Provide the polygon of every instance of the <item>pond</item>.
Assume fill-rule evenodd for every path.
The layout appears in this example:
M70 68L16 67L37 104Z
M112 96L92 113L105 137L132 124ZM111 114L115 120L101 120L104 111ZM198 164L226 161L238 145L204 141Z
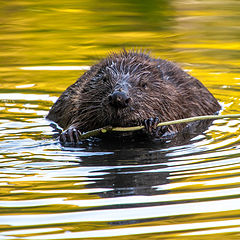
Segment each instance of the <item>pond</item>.
M191 240L240 239L240 119L230 120L217 120L204 132L188 141L178 144L169 142L165 144L153 143L143 143L124 145L89 141L76 148L62 147L56 137L56 133L45 118L51 106L60 94L93 64L111 52L124 48L146 49L151 51L152 56L174 61L191 74L202 81L220 102L223 108L220 114L238 114L240 107L240 2L236 0L223 1L169 0L159 0L139 1L131 0L103 1L74 0L46 1L19 0L1 2L0 11L1 24L0 29L0 162L1 189L0 202L0 239L114 239L123 240L138 239Z

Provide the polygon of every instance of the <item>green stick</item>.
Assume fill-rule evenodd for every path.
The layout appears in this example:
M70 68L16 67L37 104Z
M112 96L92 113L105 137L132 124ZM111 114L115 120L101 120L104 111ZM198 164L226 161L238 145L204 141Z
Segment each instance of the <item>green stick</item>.
M157 125L158 127L163 126L176 124L183 123L187 123L195 121L204 120L211 120L218 119L231 118L229 119L236 118L240 118L240 114L231 114L229 115L211 115L199 116L182 119L172 121L162 122ZM126 127L116 127L114 128L110 126L106 126L106 127L101 128L86 132L81 135L81 140L86 139L90 137L99 135L100 133L104 133L112 131L124 132L127 131L135 131L140 130L144 128L144 126Z

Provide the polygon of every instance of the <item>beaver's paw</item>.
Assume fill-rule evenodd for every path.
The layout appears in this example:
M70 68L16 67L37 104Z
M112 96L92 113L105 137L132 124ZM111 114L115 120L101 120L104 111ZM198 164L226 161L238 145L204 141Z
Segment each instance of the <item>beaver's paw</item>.
M159 137L163 135L167 130L167 127L165 126L161 126L159 127L157 126L160 121L158 117L154 118L151 118L144 120L143 125L144 123L146 133L154 137Z
M81 132L78 129L74 128L70 128L66 130L61 133L60 138L60 143L64 145L75 145L79 143L80 141Z

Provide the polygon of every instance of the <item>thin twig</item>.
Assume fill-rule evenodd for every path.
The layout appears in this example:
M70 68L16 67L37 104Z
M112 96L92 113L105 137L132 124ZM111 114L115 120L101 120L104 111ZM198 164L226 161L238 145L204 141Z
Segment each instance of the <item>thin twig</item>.
M233 118L240 118L240 114L231 114L229 115L211 115L199 116L182 119L172 121L162 122L157 125L158 127L163 126L176 124L193 122L194 121L207 120L211 120L228 118L232 119ZM122 132L131 131L135 131L140 130L144 128L144 126L126 127L116 127L114 128L110 126L107 126L105 127L89 131L81 135L81 139L86 139L90 137L99 135L100 133L104 133L112 131Z

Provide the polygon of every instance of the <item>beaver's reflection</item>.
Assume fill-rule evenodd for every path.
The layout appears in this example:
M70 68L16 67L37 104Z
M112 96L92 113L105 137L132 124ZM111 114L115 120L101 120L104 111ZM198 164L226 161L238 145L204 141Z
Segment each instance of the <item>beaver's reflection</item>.
M135 195L148 195L159 194L158 188L157 186L165 184L169 181L168 178L169 173L163 169L167 168L165 164L167 160L164 153L154 152L150 152L146 149L141 149L139 148L130 150L124 149L119 150L110 155L87 157L82 159L82 165L87 166L104 166L104 170L92 172L96 176L89 177L90 183L92 177L93 183L86 186L89 188L101 188L107 190L97 194L101 197L113 197ZM162 193L167 191L161 191Z
M150 195L164 193L168 191L162 186L169 182L169 172L167 168L167 163L177 148L179 152L181 145L191 144L202 139L191 140L192 138L200 133L207 128L210 122L208 121L202 121L197 124L195 128L191 128L171 140L167 141L150 142L150 141L123 143L119 142L107 141L108 142L101 141L96 144L91 146L90 149L98 152L110 152L113 154L84 157L81 157L82 163L81 161L82 166L100 166L104 168L102 170L92 171L93 175L88 177L94 182L86 186L89 188L97 188L110 189L97 194L102 197L112 197L134 195Z

